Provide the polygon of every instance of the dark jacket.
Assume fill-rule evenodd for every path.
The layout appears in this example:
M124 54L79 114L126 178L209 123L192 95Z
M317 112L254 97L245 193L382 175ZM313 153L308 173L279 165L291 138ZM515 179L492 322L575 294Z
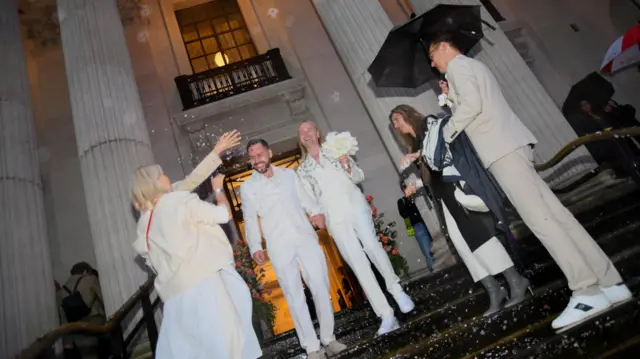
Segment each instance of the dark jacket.
M415 225L423 222L422 218L414 202L413 198L414 197L410 198L403 197L398 199L397 204L399 213L402 218L409 218L411 225Z

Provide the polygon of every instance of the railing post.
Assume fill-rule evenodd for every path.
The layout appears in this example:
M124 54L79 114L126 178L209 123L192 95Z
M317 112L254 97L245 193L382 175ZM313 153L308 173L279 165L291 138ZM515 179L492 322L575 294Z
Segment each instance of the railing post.
M154 359L155 357L156 347L158 339L158 331L154 316L154 312L153 307L150 300L149 295L144 295L141 300L141 304L144 318L147 330L148 338L149 339Z
M183 105L183 110L187 110L195 107L193 96L190 86L189 76L185 75L180 75L174 79L177 88Z
M275 48L267 51L266 54L272 62L273 66L279 81L283 81L291 78L280 52L279 48Z
M118 324L110 335L110 344L111 352L114 356L114 358L121 359L128 359L127 349L125 343L124 336L122 330L121 324Z

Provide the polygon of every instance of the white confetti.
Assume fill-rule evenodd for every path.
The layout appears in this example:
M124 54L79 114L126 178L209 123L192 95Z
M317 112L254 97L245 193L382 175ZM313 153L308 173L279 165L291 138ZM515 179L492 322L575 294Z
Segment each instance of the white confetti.
M137 40L140 42L146 42L148 39L148 35L149 37L148 31L145 29L138 32L137 36Z
M144 17L149 17L151 14L151 9L150 5L146 4L140 6L140 14Z
M64 9L59 9L59 10L53 13L52 17L54 22L58 24L59 24L64 20L66 16L66 11L65 13Z
M336 103L340 102L340 92L335 90L331 96L331 97L334 103Z
M277 17L279 10L276 8L271 8L269 9L268 10L268 16L274 19Z
M285 26L289 28L293 26L295 19L294 17L290 15L291 16L287 16L285 20Z

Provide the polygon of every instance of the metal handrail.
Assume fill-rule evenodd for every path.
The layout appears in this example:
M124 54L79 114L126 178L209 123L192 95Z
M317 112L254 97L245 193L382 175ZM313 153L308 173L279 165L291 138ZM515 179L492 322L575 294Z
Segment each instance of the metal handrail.
M569 155L572 152L580 146L588 143L617 138L620 136L640 136L640 126L636 126L615 130L600 132L583 136L574 140L565 146L552 157L551 159L544 163L535 165L535 169L538 171L544 171L556 165Z
M157 300L145 310L146 306L144 302L148 302L155 278L150 278L109 318L107 322L103 325L97 325L77 322L65 324L44 334L40 337L31 345L15 357L15 359L31 359L36 358L42 353L50 348L60 339L64 336L75 333L100 334L114 333L121 330L120 326L124 320L140 302L143 307L143 311L153 310L161 302ZM145 313L145 316L139 320L144 321L148 313Z

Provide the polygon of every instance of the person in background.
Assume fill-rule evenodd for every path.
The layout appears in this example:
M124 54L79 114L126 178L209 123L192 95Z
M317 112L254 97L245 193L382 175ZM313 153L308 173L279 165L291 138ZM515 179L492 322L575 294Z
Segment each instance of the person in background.
M248 286L236 271L232 247L220 224L228 222L231 218L231 211L223 187L224 175L216 175L212 180L217 206L203 201L192 191L221 165L220 154L239 144L240 135L234 131L223 135L211 152L188 178L186 182L172 184L159 165L150 165L138 168L133 175L131 197L133 205L141 213L137 227L137 238L133 245L137 252L157 275L153 284L164 304L163 311L164 316L155 353L157 359L183 358L188 359L215 358L254 359L263 355L252 322L252 299Z
M401 185L405 196L398 199L397 204L398 210L401 217L409 220L414 231L414 235L426 259L429 272L433 272L434 259L431 250L431 236L413 200L416 190L415 185L407 186L402 181Z
M613 304L629 300L632 296L612 262L591 236L562 203L536 171L534 165L534 146L538 141L510 107L496 78L486 65L479 61L465 56L455 44L452 34L443 33L435 36L429 45L429 54L431 65L447 76L453 115L441 130L446 144L452 144L463 131L468 137L483 165L493 176L524 222L547 249L568 279L569 288L574 292L566 308L551 324L554 329L568 328L608 309Z
M87 262L78 262L71 268L70 276L57 294L61 310L60 314L61 324L78 322L96 325L102 325L106 323L105 312L101 290L98 278L92 274L94 270ZM108 358L108 341L104 338L95 338L79 335L71 335L63 337L64 359L75 359L90 355L97 348L99 358Z
M246 238L252 258L259 265L266 264L267 256L262 245L264 236L271 263L286 299L300 345L307 353L307 359L319 359L324 357L322 346L328 355L334 355L346 349L345 345L336 340L334 333L334 313L331 301L327 262L314 227L324 228L325 221L321 206L308 195L298 177L292 169L275 167L271 162L273 154L267 142L262 139L253 139L246 146L254 172L240 187ZM319 323L320 341L315 330L306 301L302 284L301 275L311 291Z

